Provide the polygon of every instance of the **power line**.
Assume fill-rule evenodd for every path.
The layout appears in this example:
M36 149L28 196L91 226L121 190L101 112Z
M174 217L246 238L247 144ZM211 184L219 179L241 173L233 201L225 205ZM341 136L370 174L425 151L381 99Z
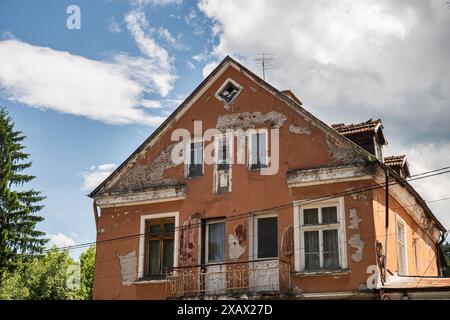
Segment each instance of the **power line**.
M228 222L242 219L254 214L268 212L296 205L312 202L319 200L327 200L342 196L350 195L373 190L384 188L384 184L375 184L371 186L358 189L341 192L293 202L272 207L253 211L246 212L226 218L225 221ZM130 240L136 238L141 237L146 235L146 233L139 233L126 236L91 242L84 243L76 245L56 248L58 250L74 250L93 245L102 244L118 241ZM414 178L407 180L410 181L419 180L443 174L450 172L450 170L438 172L444 170L450 167L444 167L444 168L432 170L415 175ZM201 226L201 223L197 223L186 226L180 226L173 229L175 230L185 230ZM391 185L400 184L396 181L388 183ZM45 249L44 252L54 250L55 248ZM440 199L432 201L441 201ZM429 173L432 174L425 175Z

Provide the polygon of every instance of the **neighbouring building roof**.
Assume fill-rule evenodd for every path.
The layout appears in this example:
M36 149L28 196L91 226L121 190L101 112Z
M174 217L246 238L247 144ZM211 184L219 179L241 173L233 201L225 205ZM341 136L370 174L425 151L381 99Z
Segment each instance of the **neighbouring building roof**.
M342 123L336 124L331 125L331 127L342 135L347 136L368 132L376 134L380 134L381 142L382 144L386 144L386 141L382 132L383 125L381 119L374 120L370 119L362 123L346 124L348 125Z
M407 161L406 159L406 155L398 155L394 156L390 156L384 157L384 163L388 166L392 168L400 174L405 178L409 178L410 176L409 166Z
M369 120L364 122L352 124L348 124L348 125L342 123L340 124L333 124L332 127L334 129L340 133L344 135L352 134L356 133L365 132L373 132L377 130L379 126L379 125L383 125L380 119L376 120L369 119Z
M401 166L405 163L406 159L406 155L399 155L397 156L390 156L384 157L384 163L389 166Z

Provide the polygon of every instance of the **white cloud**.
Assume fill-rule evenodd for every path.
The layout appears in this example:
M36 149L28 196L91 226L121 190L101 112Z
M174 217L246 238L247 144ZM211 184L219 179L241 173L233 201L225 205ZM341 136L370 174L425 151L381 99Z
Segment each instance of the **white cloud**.
M289 0L284 1L218 0L200 0L198 7L215 25L212 32L216 37L211 56L203 70L205 76L226 55L238 56L243 64L259 73L253 60L255 53L264 52L275 54L274 68L268 70L266 79L280 89L292 89L307 109L327 123L356 122L374 118L382 118L389 143L388 153L406 153L413 171L418 172L450 165L450 125L450 114L448 104L450 100L450 43L450 13L442 0L377 0L355 1L351 0L325 1ZM450 195L450 175L416 181L414 185L427 201ZM446 226L450 224L447 212L448 201L429 205Z
M437 144L418 144L406 149L407 158L410 165L412 175L425 172L436 169L450 166L450 142ZM424 199L426 201L432 201L450 197L450 173L446 173L415 181L411 181L411 183ZM431 202L429 206L437 216L443 225L450 230L450 217L448 211L450 200L443 200L445 201Z
M124 66L128 73L138 81L143 84L148 91L156 91L163 97L168 95L173 88L173 83L176 79L175 70L172 63L172 60L167 50L162 47L152 38L148 35L150 32L150 25L142 9L133 9L125 16L125 22L129 31L130 32L144 57L134 57L124 54L118 54L113 58L117 63Z
M166 42L172 46L173 46L176 44L176 40L169 31L168 29L161 27L158 30L158 32L161 38L163 38Z
M399 1L377 0L359 1L345 0L328 2L320 1L236 1L202 0L198 7L219 26L218 43L213 50L216 57L223 58L226 54L243 56L242 62L252 69L257 69L253 60L255 52L275 53L274 68L268 71L268 80L281 89L290 88L317 114L330 121L348 121L351 116L356 120L378 114L396 116L411 112L411 102L418 101L425 103L435 111L442 111L450 97L450 74L442 71L450 68L448 56L450 46L448 41L450 16L439 0L403 2ZM417 105L413 110L414 117L423 110ZM446 120L450 120L449 112Z
M163 27L159 27L157 31L158 33L159 38L163 40L167 45L167 46L176 50L186 50L189 48L181 43L181 34L179 34L176 38L171 34L169 30Z
M192 56L192 59L198 62L203 62L207 60L208 58L208 54L204 53L202 53Z
M58 232L57 234L47 234L46 237L48 237L49 241L48 246L51 247L55 245L57 248L71 246L77 245L76 244L75 240L71 237L62 233Z
M121 27L120 23L117 22L114 17L112 17L108 26L108 29L113 33L121 33L123 31Z
M158 109L162 108L162 102L158 100L143 100L142 102L141 100L141 104L144 108L153 109Z
M148 108L150 104L143 96L147 93L156 93L165 98L172 91L174 82L177 77L176 72L168 52L149 36L151 32L149 24L142 9L134 9L125 16L126 26L141 51L142 56L131 56L126 53L117 53L112 55L110 61L97 61L67 52L54 50L46 47L35 46L16 39L11 39L0 42L0 87L8 99L42 109L50 109L112 124L124 124L135 123L156 126L163 122L166 116L155 115L144 111L140 107ZM167 41L175 41L167 30L163 33ZM116 32L121 28L113 19L112 29Z
M117 165L110 163L112 164L102 164L95 166L91 166L87 171L83 173L83 179L82 190L92 190L98 186L102 182L113 172Z
M47 47L36 46L17 40L0 41L0 87L8 99L25 104L29 106L52 110L86 117L95 120L99 120L111 124L119 124L138 123L155 126L162 122L165 118L145 113L137 107L145 90L142 84L133 80L123 67L116 64L92 60L67 52L54 50Z
M190 61L188 61L186 62L189 69L191 70L195 70L196 68L194 64Z
M161 6L175 4L181 4L182 2L182 0L130 0L130 3L134 6L141 6L150 4L151 5L159 5Z

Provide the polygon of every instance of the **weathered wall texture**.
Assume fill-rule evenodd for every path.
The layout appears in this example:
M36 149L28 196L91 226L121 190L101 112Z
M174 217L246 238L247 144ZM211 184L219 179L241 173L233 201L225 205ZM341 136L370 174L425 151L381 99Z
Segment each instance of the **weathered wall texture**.
M387 263L388 270L394 273L398 273L397 237L396 230L396 220L398 216L406 223L406 252L408 271L408 275L427 276L434 276L438 275L436 256L436 242L435 233L431 227L431 219L423 218L419 220L415 220L411 214L413 204L407 207L401 205L392 195L389 199L389 208L388 254ZM386 241L385 238L386 233L385 228L385 194L383 190L376 190L373 197L374 201L374 205L375 228L377 236L377 240L381 242L384 250Z
M288 188L285 174L292 169L316 167L367 161L368 157L336 137L330 132L326 133L309 118L301 116L298 112L233 68L229 68L207 89L186 114L182 115L138 160L132 168L105 192L127 192L144 189L153 186L177 183L186 185L187 190L186 199L182 200L107 208L103 208L97 225L99 241L139 234L141 215L169 212L179 212L180 225L186 228L180 234L179 266L199 265L199 233L202 218L232 218L245 213L292 203L297 200L307 199L372 185L372 181L357 181L318 185L298 188ZM204 176L190 179L184 178L184 166L171 164L170 153L174 145L170 138L173 129L184 128L193 132L193 123L198 120L203 121L203 130L210 128L224 129L229 128L276 128L280 130L280 167L277 175L261 176L258 171L249 171L246 164L232 165L232 192L219 194L213 192L213 165L205 165ZM366 267L376 263L375 245L381 221L377 215L374 223L374 213L378 213L381 194L371 192L357 196L346 195L344 199L346 243L348 267L351 271L335 275L292 276L292 287L299 292L347 291L358 290L367 278ZM165 283L160 281L135 283L140 258L144 253L139 251L139 237L130 237L122 241L105 242L97 247L94 293L94 299L148 299L165 297ZM246 261L250 255L249 224L247 215L235 219L227 223L227 261ZM274 210L278 215L278 245L280 257L294 265L293 224L293 206ZM242 86L243 90L230 108L225 108L213 95L227 78L232 78ZM424 253L429 245L424 242L420 248ZM434 274L436 269L429 269L428 274ZM417 238L422 235L417 229ZM391 270L396 268L390 264Z

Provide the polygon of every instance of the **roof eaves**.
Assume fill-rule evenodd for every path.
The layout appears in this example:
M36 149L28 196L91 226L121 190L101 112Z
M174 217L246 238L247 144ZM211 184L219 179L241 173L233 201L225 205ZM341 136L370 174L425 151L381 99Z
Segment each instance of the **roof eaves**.
M146 145L152 141L167 125L171 121L176 117L176 116L207 82L224 66L227 62L234 61L231 57L227 55L209 75L205 78L185 100L168 116L158 128L154 130L152 134L125 160L104 180L92 191L88 195L88 197L92 198L96 196L101 189L123 169L130 161L144 149Z

